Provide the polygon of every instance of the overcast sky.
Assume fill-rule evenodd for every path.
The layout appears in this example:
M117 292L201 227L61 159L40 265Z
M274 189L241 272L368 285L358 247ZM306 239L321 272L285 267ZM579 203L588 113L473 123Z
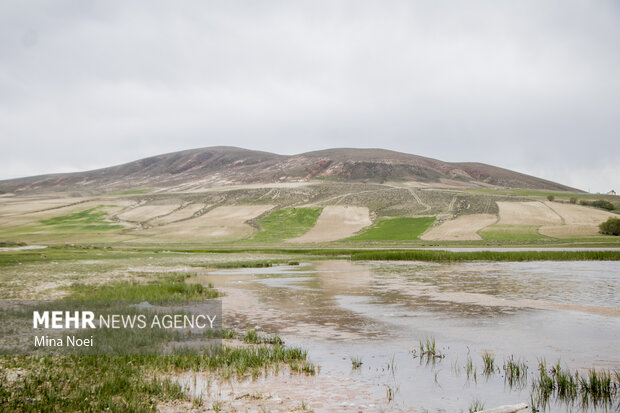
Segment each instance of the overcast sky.
M594 192L620 188L620 4L617 0L397 1L173 1L5 1L0 2L0 179L46 173L84 170L114 165L165 152L217 145L230 145L288 154L333 147L379 147L451 161L477 161L520 171Z

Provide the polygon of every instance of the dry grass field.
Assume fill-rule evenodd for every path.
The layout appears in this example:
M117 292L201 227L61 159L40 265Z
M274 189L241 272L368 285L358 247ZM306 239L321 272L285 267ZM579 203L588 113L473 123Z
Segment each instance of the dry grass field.
M312 229L302 236L288 241L296 243L305 243L328 242L350 237L362 229L372 224L369 215L369 211L367 207L349 206L327 206L323 210L317 221L316 225Z
M172 212L167 215L151 220L150 223L156 225L163 225L182 220L191 218L193 216L207 205L195 203L186 205L179 209Z
M151 235L153 239L160 241L175 241L179 240L202 241L232 241L249 237L254 232L254 228L247 223L247 221L257 217L273 208L273 205L245 205L241 206L222 206L214 209L201 216L194 218L143 231L147 235Z
M84 201L84 198L73 198L69 197L53 198L46 198L30 196L28 197L4 197L0 198L0 216L6 217L9 216L20 215L48 210L78 203Z
M431 240L436 241L440 240L453 241L459 241L480 240L482 239L477 232L497 222L497 216L490 214L474 214L472 215L464 215L452 220L446 221L437 226L430 229L420 237L423 240Z
M500 218L497 225L558 225L562 224L562 218L554 211L542 202L534 201L527 202L497 202Z
M131 209L126 210L117 215L118 218L125 221L136 222L145 222L158 217L162 217L171 213L180 207L182 203L178 202L177 203L165 204L153 204L141 205Z
M544 235L556 238L566 238L589 237L598 235L599 228L599 224L611 217L617 217L617 214L612 213L591 207L553 202L545 202L547 206L563 218L563 225L549 225L540 227L539 232Z

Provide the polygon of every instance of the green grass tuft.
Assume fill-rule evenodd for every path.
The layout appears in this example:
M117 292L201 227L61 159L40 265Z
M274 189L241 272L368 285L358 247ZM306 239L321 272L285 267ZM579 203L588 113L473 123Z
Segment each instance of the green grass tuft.
M488 376L494 373L495 371L495 361L493 355L486 351L482 353L482 357L484 366L484 374Z
M504 379L508 384L511 388L515 387L519 388L525 385L527 381L528 367L526 363L521 360L515 360L513 356L509 357L511 358L505 360L503 366L504 374Z
M130 301L153 300L193 300L215 298L219 296L218 290L198 284L188 284L184 282L191 274L182 273L169 275L156 280L145 282L133 282L125 281L98 286L82 285L77 285L69 287L69 295L65 298L73 300L125 300Z
M541 360L539 364L539 376L535 377L532 386L531 405L538 410L545 410L552 397L568 406L572 406L576 401L581 400L581 411L588 411L589 406L595 408L600 407L602 411L610 411L617 402L620 387L618 382L613 379L612 371L590 369L585 375L562 368L560 362L548 370L545 361Z
M479 411L484 410L485 404L480 401L477 399L476 399L472 401L468 410L469 413L474 413Z

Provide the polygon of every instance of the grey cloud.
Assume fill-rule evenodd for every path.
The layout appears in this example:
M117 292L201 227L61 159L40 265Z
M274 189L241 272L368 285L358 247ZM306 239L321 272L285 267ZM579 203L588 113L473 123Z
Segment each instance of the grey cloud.
M167 151L222 144L286 153L341 146L382 147L453 161L479 161L534 174L585 189L601 191L620 186L617 165L620 95L620 7L613 0L597 2L575 1L395 1L377 2L361 1L163 2L111 2L51 1L46 3L4 2L0 7L0 137L2 144L0 178L54 171L101 167Z

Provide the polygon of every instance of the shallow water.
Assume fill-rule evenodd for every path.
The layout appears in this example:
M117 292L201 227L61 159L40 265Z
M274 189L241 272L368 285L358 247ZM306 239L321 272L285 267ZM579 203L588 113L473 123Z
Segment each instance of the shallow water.
M47 246L37 245L27 245L29 246L11 247L4 247L0 248L0 252L8 252L17 251L32 250L43 249L47 248Z
M288 344L303 346L309 350L310 359L321 366L320 375L351 378L376 398L389 402L388 409L412 411L466 411L474 400L480 401L488 408L505 404L530 403L531 380L519 386L509 386L504 379L502 364L510 357L527 362L529 377L537 373L538 360L545 359L550 365L559 362L572 369L602 368L614 370L620 368L620 265L616 262L560 262L494 263L480 262L449 264L410 262L377 262L319 261L297 266L212 271L198 276L199 282L212 283L226 293L223 303L226 324L244 327L246 323L281 335ZM428 360L419 356L419 341L433 337L444 357ZM484 374L481 355L485 350L494 355L497 370L487 378ZM572 406L550 403L547 412L582 411L578 402ZM360 369L352 369L351 357L360 357L363 363ZM368 397L351 395L352 402L363 405ZM603 406L586 411L613 411L615 406ZM470 358L477 374L465 370Z

